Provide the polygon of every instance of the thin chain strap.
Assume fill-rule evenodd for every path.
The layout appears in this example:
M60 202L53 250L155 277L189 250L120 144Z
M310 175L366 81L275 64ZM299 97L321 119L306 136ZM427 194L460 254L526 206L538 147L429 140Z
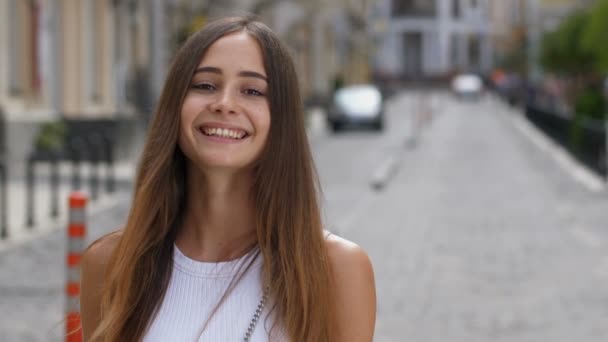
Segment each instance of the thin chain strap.
M264 290L262 297L259 302L257 306L256 310L250 322L244 337L243 341L245 342L249 342L255 328L260 318L266 302L268 297L269 290L267 286Z

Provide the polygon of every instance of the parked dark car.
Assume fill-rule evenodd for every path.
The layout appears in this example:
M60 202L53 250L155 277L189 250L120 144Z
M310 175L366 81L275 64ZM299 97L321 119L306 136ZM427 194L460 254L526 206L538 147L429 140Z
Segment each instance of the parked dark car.
M379 131L384 128L384 108L383 99L380 91L376 86L369 84L363 84L344 87L339 89L335 93L330 104L327 115L328 124L333 132L340 131L348 126L357 125L364 125Z

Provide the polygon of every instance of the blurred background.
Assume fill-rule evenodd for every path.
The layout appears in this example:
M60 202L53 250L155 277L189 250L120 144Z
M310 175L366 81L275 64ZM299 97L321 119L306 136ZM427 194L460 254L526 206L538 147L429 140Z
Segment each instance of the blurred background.
M608 0L24 0L0 0L0 341L62 341L66 308L66 254L69 247L64 230L70 218L66 200L72 190L82 190L88 195L86 244L103 234L120 227L128 211L134 175L148 125L173 54L190 34L217 16L254 13L283 39L295 60L306 111L308 131L323 188L324 216L328 229L358 243L368 251L375 267L378 292L376 341L608 341L608 199L606 181L608 170Z

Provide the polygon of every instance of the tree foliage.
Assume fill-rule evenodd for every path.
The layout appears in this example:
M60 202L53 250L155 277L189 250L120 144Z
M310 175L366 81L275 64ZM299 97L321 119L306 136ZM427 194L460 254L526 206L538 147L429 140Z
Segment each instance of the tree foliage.
M572 14L563 21L557 29L544 35L541 46L540 63L546 70L558 73L575 74L587 73L602 74L608 72L608 0L599 0L587 11L581 10Z
M35 140L35 146L37 151L58 151L63 147L67 132L67 128L65 124L61 121L53 121L55 122L44 123L40 128L38 135Z
M574 108L575 112L590 118L603 118L606 112L606 103L601 91L601 82L608 70L608 0L599 0L588 10L582 10L575 12L568 17L553 31L545 34L541 43L540 64L548 71L566 76L571 80L568 86L568 97Z
M601 72L608 73L608 0L598 0L589 15L589 20L582 38L582 44L585 50L589 51L594 57L594 65L595 69Z
M540 63L546 70L561 74L585 74L594 71L596 63L594 59L595 55L583 44L582 36L585 34L589 24L590 13L585 11L578 11L569 16L556 30L545 34L541 44Z

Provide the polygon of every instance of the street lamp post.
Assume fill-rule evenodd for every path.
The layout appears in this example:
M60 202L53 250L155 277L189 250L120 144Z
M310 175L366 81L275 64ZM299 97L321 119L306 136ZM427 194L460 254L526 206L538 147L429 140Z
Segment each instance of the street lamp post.
M527 36L526 34L527 46L526 56L527 64L527 79L533 81L537 81L540 76L540 71L538 61L538 57L540 38L539 7L538 0L526 0L526 24Z

